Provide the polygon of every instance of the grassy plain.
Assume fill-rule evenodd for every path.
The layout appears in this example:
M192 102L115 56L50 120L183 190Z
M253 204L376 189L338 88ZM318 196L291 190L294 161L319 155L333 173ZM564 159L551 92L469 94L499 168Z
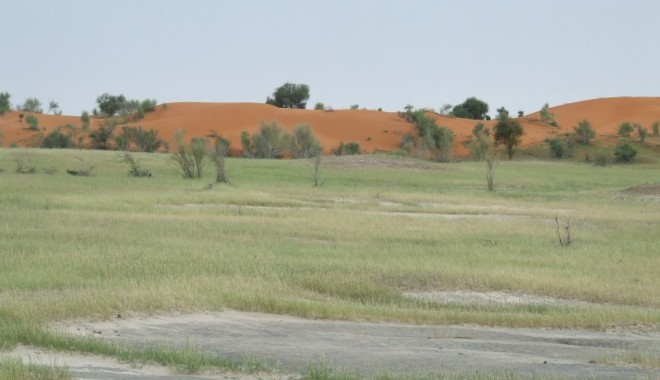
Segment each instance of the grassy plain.
M552 161L501 161L496 169L497 192L486 192L485 163L475 162L437 164L392 157L346 157L325 159L321 168L325 186L313 188L308 161L228 159L227 170L232 184L207 187L213 176L198 180L183 180L166 154L134 154L140 163L154 174L152 178L130 178L117 152L64 150L0 149L0 244L0 349L26 344L72 347L85 351L105 351L99 346L51 335L44 327L48 322L79 318L106 319L120 314L200 311L230 309L289 314L303 317L436 324L468 323L518 327L606 328L611 325L660 324L660 257L659 253L660 195L621 192L639 185L660 183L660 164L650 163L597 168L583 163ZM406 298L404 292L447 290L494 291L547 296L591 302L599 305L445 304ZM573 244L559 247L554 217L570 222ZM94 165L95 177L71 177L64 170L85 168ZM36 174L14 173L18 159L38 169Z

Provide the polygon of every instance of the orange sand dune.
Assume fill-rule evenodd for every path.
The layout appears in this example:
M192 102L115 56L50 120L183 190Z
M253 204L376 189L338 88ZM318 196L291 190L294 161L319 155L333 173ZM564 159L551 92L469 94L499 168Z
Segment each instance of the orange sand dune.
M261 122L277 121L285 130L290 131L297 124L310 124L327 153L341 143L358 142L364 152L370 153L379 150L389 151L398 149L402 135L409 132L415 133L415 128L398 117L398 113L362 110L346 110L326 111L283 109L260 103L169 103L166 108L159 106L155 112L147 113L145 118L138 123L130 123L148 129L155 129L164 140L172 142L177 131L181 129L185 130L187 138L207 135L212 130L232 141L233 154L240 153L240 135L243 130L253 134L258 130ZM580 120L588 119L597 133L597 138L615 134L619 124L624 121L637 122L647 127L660 119L660 97L621 97L588 100L551 108L560 127L554 127L541 122L538 112L519 118L525 132L522 141L523 146L541 143L549 136L560 136L571 132ZM61 125L70 124L80 127L80 118L76 116L37 115L42 132L27 131L27 122L19 122L18 112L8 112L0 118L0 131L3 135L3 146L14 144L22 146L35 146L40 137ZM479 121L455 118L432 114L440 126L449 127L454 131L456 138L454 155L458 157L466 156L468 151L464 143L469 141L472 129ZM497 121L484 121L485 125L492 129ZM101 123L101 119L92 119L92 129Z

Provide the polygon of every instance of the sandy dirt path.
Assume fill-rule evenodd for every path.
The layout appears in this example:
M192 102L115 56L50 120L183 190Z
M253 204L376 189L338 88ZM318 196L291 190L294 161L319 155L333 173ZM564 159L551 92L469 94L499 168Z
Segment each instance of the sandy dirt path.
M228 311L224 312L152 317L120 318L104 322L68 322L52 327L66 333L90 336L133 344L162 344L177 347L190 343L205 352L239 358L247 356L272 359L282 371L294 373L314 362L323 361L338 370L354 372L367 376L384 372L425 374L436 373L510 372L525 377L536 375L544 376L586 378L660 378L660 370L644 369L622 362L616 365L601 364L608 358L622 358L628 355L642 353L660 357L660 335L657 331L647 332L635 331L601 332L573 330L494 328L474 326L422 326L386 323L367 323L302 319L288 316Z

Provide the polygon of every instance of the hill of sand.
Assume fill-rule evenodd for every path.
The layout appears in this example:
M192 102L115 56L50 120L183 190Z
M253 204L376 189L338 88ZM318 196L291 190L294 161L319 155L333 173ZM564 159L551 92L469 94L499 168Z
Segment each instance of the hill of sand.
M170 103L166 107L159 106L155 112L147 113L143 120L129 125L139 125L146 129L156 129L163 140L173 142L177 130L185 130L187 138L205 136L211 131L215 131L232 142L232 154L240 154L240 135L243 130L253 134L259 129L260 123L276 121L287 131L291 131L296 124L309 124L325 149L326 154L341 143L357 142L365 154L380 150L389 151L398 149L403 134L415 132L415 127L398 117L397 113L366 110L341 110L329 111L282 109L259 103ZM640 123L650 129L651 124L660 120L660 97L621 97L588 100L550 108L560 126L556 127L541 122L539 111L519 118L525 132L521 145L526 146L542 143L545 138L571 133L579 121L586 119L590 121L599 138L615 135L619 124L625 121ZM38 146L43 136L59 126L71 124L80 128L81 124L79 116L37 115L40 131L29 131L26 120L20 121L18 112L8 112L0 118L1 145ZM462 157L468 154L465 142L469 141L472 129L478 121L431 114L441 126L452 128L456 137L454 156ZM497 121L483 121L491 130ZM103 120L92 119L92 128L98 126Z

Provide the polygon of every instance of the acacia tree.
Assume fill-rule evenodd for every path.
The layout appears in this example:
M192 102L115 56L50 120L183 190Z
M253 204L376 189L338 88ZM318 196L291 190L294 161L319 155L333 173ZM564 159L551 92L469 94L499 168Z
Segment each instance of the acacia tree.
M110 117L116 115L119 111L125 107L126 99L123 95L114 96L107 93L105 93L98 97L96 101L103 115Z
M461 104L454 106L450 114L452 116L460 118L465 118L479 120L484 120L488 118L487 115L489 108L487 103L478 99L475 97L470 97Z
M520 143L520 139L523 134L523 130L522 127L518 121L507 116L499 119L494 129L495 130L494 139L497 144L501 143L505 145L509 160L511 160L514 154L514 147Z
M296 84L287 82L275 90L272 97L267 97L266 103L281 108L286 108L305 109L307 100L309 99L309 89L308 85L302 84Z

